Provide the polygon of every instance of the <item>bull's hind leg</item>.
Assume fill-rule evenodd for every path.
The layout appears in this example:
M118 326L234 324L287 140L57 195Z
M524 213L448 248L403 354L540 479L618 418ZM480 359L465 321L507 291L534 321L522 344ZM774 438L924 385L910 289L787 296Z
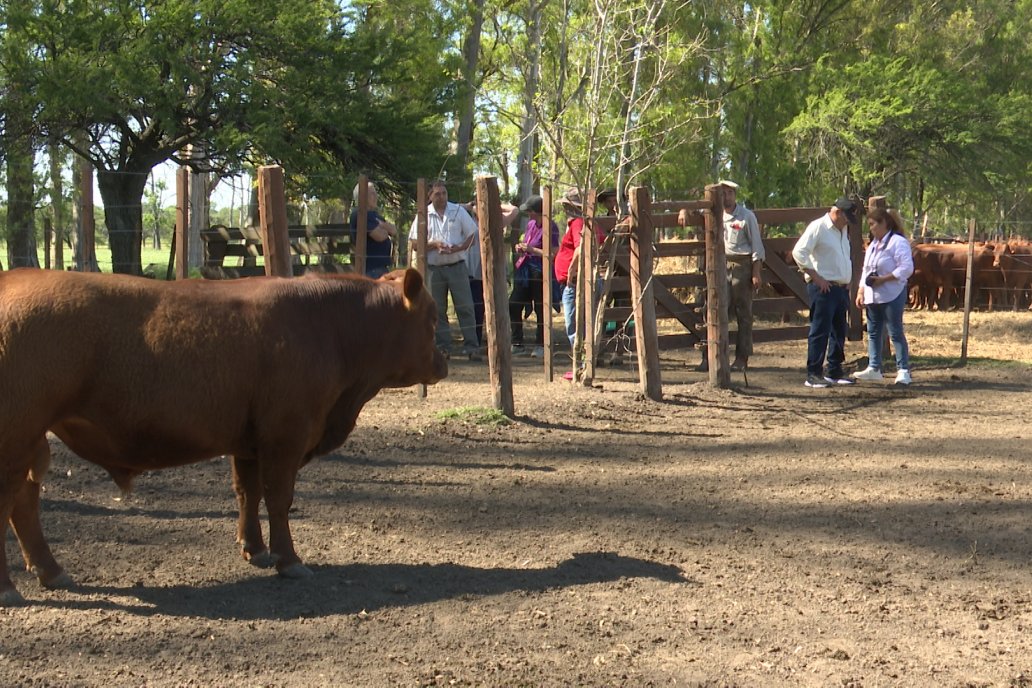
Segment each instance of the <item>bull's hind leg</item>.
M43 532L40 517L40 498L42 478L49 463L49 447L44 439L41 448L37 448L37 452L42 451L45 457L42 464L43 468L39 470L40 463L36 463L16 496L14 507L10 520L20 545L27 568L39 581L42 586L53 589L73 587L73 581L64 571L52 554Z
M264 568L273 566L274 560L264 542L260 522L259 509L262 496L262 486L260 466L256 460L246 460L234 456L231 461L233 482L238 504L237 542L240 546L242 555L250 564Z

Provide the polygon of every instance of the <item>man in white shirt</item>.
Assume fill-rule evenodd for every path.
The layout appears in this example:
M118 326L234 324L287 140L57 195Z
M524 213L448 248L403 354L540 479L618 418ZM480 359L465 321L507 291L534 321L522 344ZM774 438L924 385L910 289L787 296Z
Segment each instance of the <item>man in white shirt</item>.
M810 329L808 339L807 374L806 387L822 388L832 384L854 384L854 380L846 376L842 366L845 358L844 348L847 331L847 314L849 302L849 285L852 275L848 226L857 223L856 204L847 197L840 197L825 215L810 223L793 248L792 255L799 268L805 273L810 304ZM828 366L827 375L823 372L826 357Z
M450 293L463 338L462 354L476 356L479 352L473 302L466 260L466 252L474 242L478 230L470 215L457 204L449 202L447 187L443 181L438 180L431 185L427 224L427 280L429 289L438 309L438 320L435 339L437 347L447 353L451 347L451 333L447 315L448 297ZM410 233L410 243L414 246L418 239L418 218L413 221Z

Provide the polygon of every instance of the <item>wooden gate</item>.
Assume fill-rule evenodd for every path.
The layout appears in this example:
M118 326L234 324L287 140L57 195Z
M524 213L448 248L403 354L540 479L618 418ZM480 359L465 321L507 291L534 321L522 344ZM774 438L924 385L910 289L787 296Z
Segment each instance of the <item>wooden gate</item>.
M663 202L652 204L646 211L653 230L653 253L656 263L651 272L656 318L671 324L659 328L657 343L659 350L697 348L707 340L705 297L708 277L704 267L706 244L702 239L706 213L711 212L708 200ZM773 226L803 225L828 212L828 207L759 209L755 211L764 241L766 257L762 275L764 284L771 287L754 299L753 312L763 320L754 325L753 338L756 343L806 339L809 325L779 325L773 316L809 310L805 280L790 254L799 236L766 237ZM633 328L633 305L630 301L630 278L633 268L628 239L634 230L634 217L617 223L613 217L594 218L609 234L599 253L598 270L600 290L595 328L594 350L599 353L636 349L635 338L629 334ZM849 227L854 277L851 292L849 320L849 339L862 338L860 311L853 302L855 287L862 263L863 248L860 225ZM663 238L675 228L689 228L696 238L688 240ZM682 258L683 269L677 269L676 258Z

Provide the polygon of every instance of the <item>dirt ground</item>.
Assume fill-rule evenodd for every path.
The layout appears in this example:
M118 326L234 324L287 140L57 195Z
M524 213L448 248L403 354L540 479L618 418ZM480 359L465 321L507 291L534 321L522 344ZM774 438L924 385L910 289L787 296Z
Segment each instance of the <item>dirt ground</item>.
M80 586L73 591L44 591L20 569L15 580L29 604L0 610L0 686L1032 686L1032 427L1032 313L974 315L969 366L958 368L960 315L908 313L915 382L909 389L874 383L823 390L803 388L805 342L759 346L746 385L737 373L733 390L715 390L679 356L663 355L664 402L643 400L633 367L601 370L593 388L545 381L535 358L518 360L515 422L503 424L492 413L485 363L454 362L451 376L420 401L413 389L386 391L367 406L351 439L337 453L312 463L300 474L292 523L299 552L316 574L306 581L284 580L244 563L233 544L235 510L226 460L145 475L125 500L101 470L70 455L56 439L43 521L56 554ZM851 366L862 361L862 343L847 347ZM12 568L22 567L15 542L8 540Z

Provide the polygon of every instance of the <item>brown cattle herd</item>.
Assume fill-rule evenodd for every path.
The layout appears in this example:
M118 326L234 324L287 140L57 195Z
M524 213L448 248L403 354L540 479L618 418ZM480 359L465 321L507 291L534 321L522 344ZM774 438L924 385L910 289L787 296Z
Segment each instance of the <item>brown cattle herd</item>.
M1032 305L1032 242L1025 239L1012 239L1005 241L975 242L972 266L972 307L978 309L1029 309ZM909 282L909 303L912 308L948 310L964 306L968 263L968 243L913 243L914 273Z

